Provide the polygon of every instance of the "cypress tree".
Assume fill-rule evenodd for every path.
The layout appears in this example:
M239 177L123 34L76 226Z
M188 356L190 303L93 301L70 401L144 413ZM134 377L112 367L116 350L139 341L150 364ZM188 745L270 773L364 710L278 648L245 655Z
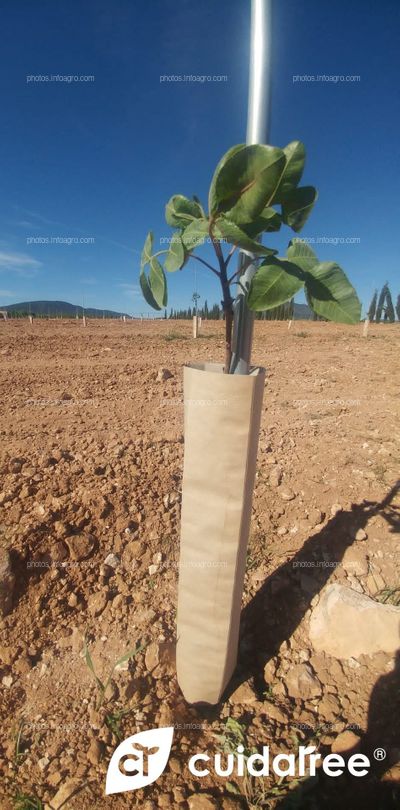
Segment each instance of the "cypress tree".
M376 289L370 303L370 305L368 311L367 316L370 322L374 321L376 313L377 305L377 300L378 292Z
M386 298L388 286L388 284L386 281L381 290L376 310L376 315L375 317L376 323L380 323L381 321L383 311Z
M387 286L386 299L385 321L387 319L390 323L394 323L395 319L395 315L392 298L389 286Z

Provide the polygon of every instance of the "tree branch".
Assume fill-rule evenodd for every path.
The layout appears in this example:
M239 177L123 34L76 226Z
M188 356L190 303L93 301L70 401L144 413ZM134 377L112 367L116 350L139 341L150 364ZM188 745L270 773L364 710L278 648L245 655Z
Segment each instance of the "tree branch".
M242 266L240 266L232 276L228 279L228 282L230 285L237 275L244 273L247 268L255 261L255 260L254 256L253 258L248 257L248 261L247 265L246 263Z
M204 265L209 269L219 278L220 278L220 273L216 270L208 263L204 260L198 256L191 254L190 258L196 259L198 261Z
M233 245L227 256L225 264L226 268L227 268L232 257L237 248L237 245Z

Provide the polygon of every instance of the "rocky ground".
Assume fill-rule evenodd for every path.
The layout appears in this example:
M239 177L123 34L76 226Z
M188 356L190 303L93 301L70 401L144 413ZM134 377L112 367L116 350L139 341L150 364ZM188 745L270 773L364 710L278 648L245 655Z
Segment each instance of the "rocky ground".
M400 764L399 677L400 552L398 542L400 493L396 487L399 465L400 327L372 326L366 339L361 328L318 323L255 323L254 362L268 367L248 558L238 670L220 706L205 711L187 705L178 689L174 668L174 652L183 440L182 365L190 360L223 360L223 324L208 321L199 340L191 340L191 324L183 322L90 322L86 329L76 321L0 322L1 463L0 498L0 641L2 810L49 807L106 810L133 807L196 810L256 808L397 808ZM227 752L242 743L247 753L269 743L272 753L295 752L306 741L323 753L369 751L373 765L370 777L324 777L321 771L301 783L289 778L192 777L186 765L193 752ZM175 725L173 751L166 771L156 784L135 793L104 797L107 763L120 738L160 725ZM383 748L384 760L374 760L373 750ZM115 666L129 652L132 657Z

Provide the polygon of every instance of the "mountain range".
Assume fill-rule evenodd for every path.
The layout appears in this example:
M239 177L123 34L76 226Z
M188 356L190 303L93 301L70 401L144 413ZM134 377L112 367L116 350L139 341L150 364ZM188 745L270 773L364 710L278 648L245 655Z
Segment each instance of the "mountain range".
M52 301L45 300L37 301L23 302L0 306L0 309L11 313L26 314L30 314L38 316L57 317L74 317L77 315L82 316L83 312L83 307L63 301ZM87 317L98 318L119 318L125 315L131 317L126 313L105 309L85 308L84 312ZM310 319L312 315L310 308L305 304L294 303L294 319Z

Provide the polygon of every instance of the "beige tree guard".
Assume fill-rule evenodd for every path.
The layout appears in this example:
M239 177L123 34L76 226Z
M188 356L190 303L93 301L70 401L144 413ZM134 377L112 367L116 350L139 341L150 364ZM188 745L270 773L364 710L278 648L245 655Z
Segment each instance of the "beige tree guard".
M223 373L223 367L216 364L193 364L184 368L184 399L185 445L177 626L177 669L178 681L187 701L191 703L203 702L214 704L218 702L236 666L242 594L250 521L265 373L263 368L252 368L249 375L228 375Z

